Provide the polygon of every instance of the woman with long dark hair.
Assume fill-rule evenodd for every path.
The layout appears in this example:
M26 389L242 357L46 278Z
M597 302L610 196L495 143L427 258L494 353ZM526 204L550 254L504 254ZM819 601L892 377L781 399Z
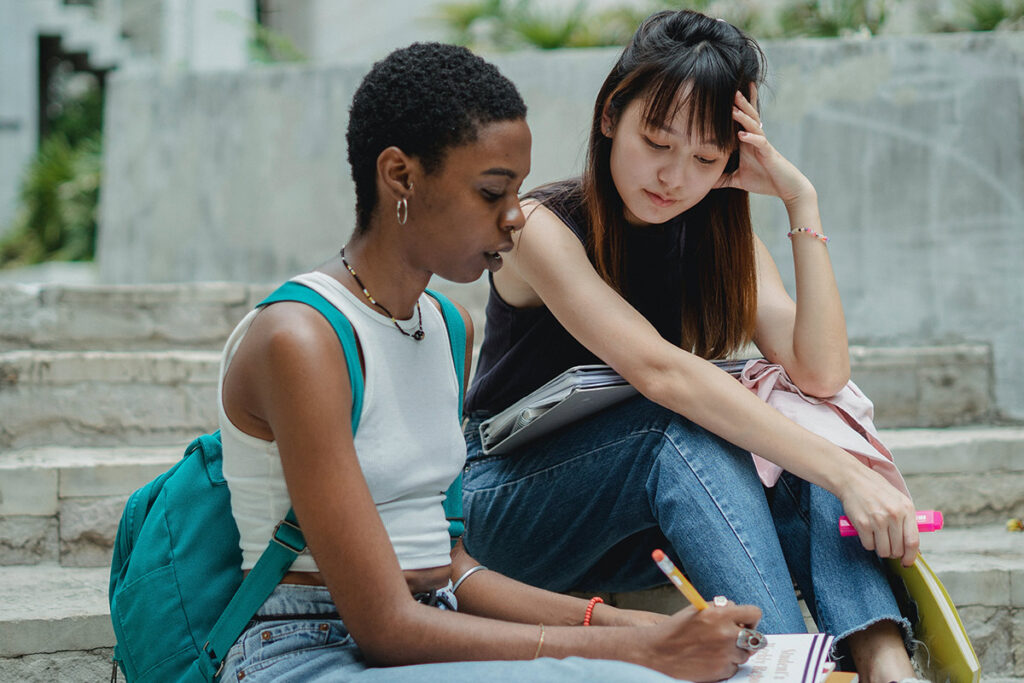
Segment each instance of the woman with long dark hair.
M524 222L517 192L530 167L530 134L520 93L495 67L461 47L416 43L376 63L353 96L347 139L356 195L355 229L349 243L327 262L293 280L317 292L352 324L361 367L350 369L328 318L306 304L281 300L248 315L233 332L225 349L219 398L224 471L239 532L244 572L252 569L290 506L308 545L226 655L223 681L669 681L668 676L704 682L731 676L750 653L738 645L740 635L759 620L757 607L732 605L701 611L689 608L671 616L615 608L533 588L480 568L459 542L452 548L442 499L466 461L458 411L460 389L442 311L424 289L433 273L455 281L473 281L485 270L498 271L513 234ZM357 434L349 420L356 398L349 371L365 379ZM469 317L461 311L471 341Z
M791 583L795 579L821 630L831 632L869 683L914 676L905 646L910 637L879 560L895 556L910 564L919 549L913 505L907 496L845 451L788 420L712 363L752 343L808 396L829 397L846 385L850 375L845 323L812 183L770 144L760 122L756 93L764 78L765 60L755 41L725 21L683 10L654 14L642 24L598 92L583 177L539 188L525 198L526 223L500 272L492 273L486 331L475 379L467 398L469 461L465 474L466 546L479 560L516 578L555 590L633 590L661 582L649 559L650 549L664 543L701 591L760 605L768 632L797 632L805 629ZM640 392L637 397L500 456L482 453L478 424L571 366L606 362ZM773 259L751 228L748 192L777 196L788 210L796 280L796 302L786 293ZM763 489L749 452L754 452L787 470L774 488ZM839 538L836 519L847 514L860 532L860 544Z

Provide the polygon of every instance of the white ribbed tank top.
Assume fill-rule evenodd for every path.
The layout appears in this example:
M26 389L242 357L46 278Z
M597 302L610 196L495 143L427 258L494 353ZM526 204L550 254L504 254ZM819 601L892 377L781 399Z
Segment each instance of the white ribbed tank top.
M357 457L402 569L420 569L446 565L450 562L448 526L442 506L444 492L464 466L466 452L458 414L458 386L444 320L428 294L421 295L420 300L425 338L418 342L399 333L391 319L369 308L334 278L319 272L310 272L292 279L316 290L347 317L356 332L364 357L365 386L362 412L355 440ZM218 411L223 447L223 471L229 487L232 513L240 533L244 570L253 567L267 545L275 526L291 507L276 443L247 435L232 424L224 411L222 396L224 374L257 312L252 310L229 336L222 358L218 391ZM308 548L290 568L294 571L318 571ZM415 328L415 317L409 321L398 321L406 330ZM337 418L350 420L349 414Z

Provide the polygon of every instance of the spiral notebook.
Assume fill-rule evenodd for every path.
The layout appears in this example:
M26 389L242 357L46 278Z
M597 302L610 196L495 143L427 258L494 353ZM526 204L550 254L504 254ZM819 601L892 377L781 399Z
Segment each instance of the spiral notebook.
M532 440L636 395L637 391L608 365L575 365L500 413L482 422L479 427L482 449L485 454L503 454L514 450ZM748 360L714 361L715 365L738 377Z

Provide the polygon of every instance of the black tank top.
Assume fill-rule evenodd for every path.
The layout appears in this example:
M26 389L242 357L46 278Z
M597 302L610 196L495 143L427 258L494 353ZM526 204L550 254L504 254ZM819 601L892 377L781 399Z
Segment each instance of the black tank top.
M546 307L516 308L505 302L498 294L489 275L490 289L487 305L484 337L475 376L466 398L466 412L485 411L492 414L500 411L567 369L576 365L602 362L568 333ZM685 236L685 214L662 225L627 228L625 235L625 296L632 306L650 322L665 339L676 345L680 343L683 284L682 258ZM560 218L586 246L590 228L584 218L580 197L579 180L563 182L540 201Z

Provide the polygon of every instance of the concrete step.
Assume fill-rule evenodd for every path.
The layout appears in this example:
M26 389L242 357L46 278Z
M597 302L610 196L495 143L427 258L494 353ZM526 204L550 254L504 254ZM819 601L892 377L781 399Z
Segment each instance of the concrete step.
M12 351L0 353L0 415L4 416L0 429L0 449L63 444L79 446L116 445L150 445L179 443L216 427L216 386L220 353L210 351L84 352L64 351Z
M192 350L154 351L80 351L24 350L0 352L0 413L6 417L0 425L0 448L18 448L46 444L102 445L174 443L216 425L215 392L220 352ZM858 363L854 371L866 393L874 398L878 426L930 426L982 422L992 411L990 397L990 356L987 347L956 347L939 349L867 349L857 352ZM884 379L883 385L872 387L873 379ZM871 371L861 380L861 367Z
M881 439L890 449L907 482L918 509L938 509L942 511L948 526L963 526L1003 522L1009 517L1024 517L1024 426L977 426L940 429L910 429L880 430Z
M53 284L29 285L2 283L0 287L0 317L4 322L0 332L0 351L31 349L69 350L158 350L171 348L220 350L234 325L273 288L266 286L226 283L203 283L135 285Z
M875 404L875 422L878 427L941 427L984 422L995 414L993 361L991 347L980 344L954 344L941 346L899 347L851 346L850 353L853 380Z
M983 671L990 674L1024 676L1024 532L1008 532L1004 523L987 526L945 530L922 536L922 551L941 580L955 603L981 662Z
M209 283L122 285L73 284L0 285L0 317L5 323L0 331L0 351L30 349L65 350L153 350L174 348L219 350L235 323L273 288L270 284ZM877 425L889 427L933 427L983 422L995 412L992 349L975 343L914 347L853 346L850 353L854 379L875 403ZM482 340L487 287L484 280L462 285L436 279L430 284L463 304L475 320L477 344Z
M45 563L74 567L109 567L114 538L124 503L130 493L166 470L182 456L185 444L166 447L73 448L63 447L43 447L0 452L0 565L31 565Z
M0 451L0 564L29 564L55 561L68 566L106 566L124 500L133 491L177 462L193 433L170 446L59 447L47 446ZM1007 517L1024 515L1024 427L979 427L932 429L881 430L881 439L891 447L919 509L941 509L950 527L1006 522Z
M0 560L0 564L30 564L56 561L68 566L106 566L124 500L130 493L178 461L188 438L170 446L140 447L35 447L0 452ZM1024 427L974 427L937 430L882 430L881 437L892 448L920 509L942 509L950 527L1006 521L1007 517L1024 514Z
M234 325L273 289L274 285L218 282L116 285L91 283L92 275L59 272L59 282L49 281L28 284L6 281L0 275L0 320L5 321L0 331L0 351L30 349L71 350L138 350L179 348L220 349ZM478 329L477 342L481 340L488 289L485 280L469 283L453 283L435 277L429 285L456 300L470 312ZM83 281L67 283L77 277Z
M111 659L114 640L106 594L109 574L108 569L74 569L52 566L0 567L0 681L90 681L107 680L111 672Z
M1020 680L1024 675L1024 533L1008 533L1002 525L979 528L949 529L925 536L924 552L956 604L982 663L987 680ZM47 652L51 662L67 657L95 663L107 657L113 644L106 593L109 578L106 568L87 569L43 565L30 567L0 567L0 655L0 680L26 680L8 674L16 666L26 667ZM673 587L649 591L605 596L614 604L665 611L676 609L681 598Z

